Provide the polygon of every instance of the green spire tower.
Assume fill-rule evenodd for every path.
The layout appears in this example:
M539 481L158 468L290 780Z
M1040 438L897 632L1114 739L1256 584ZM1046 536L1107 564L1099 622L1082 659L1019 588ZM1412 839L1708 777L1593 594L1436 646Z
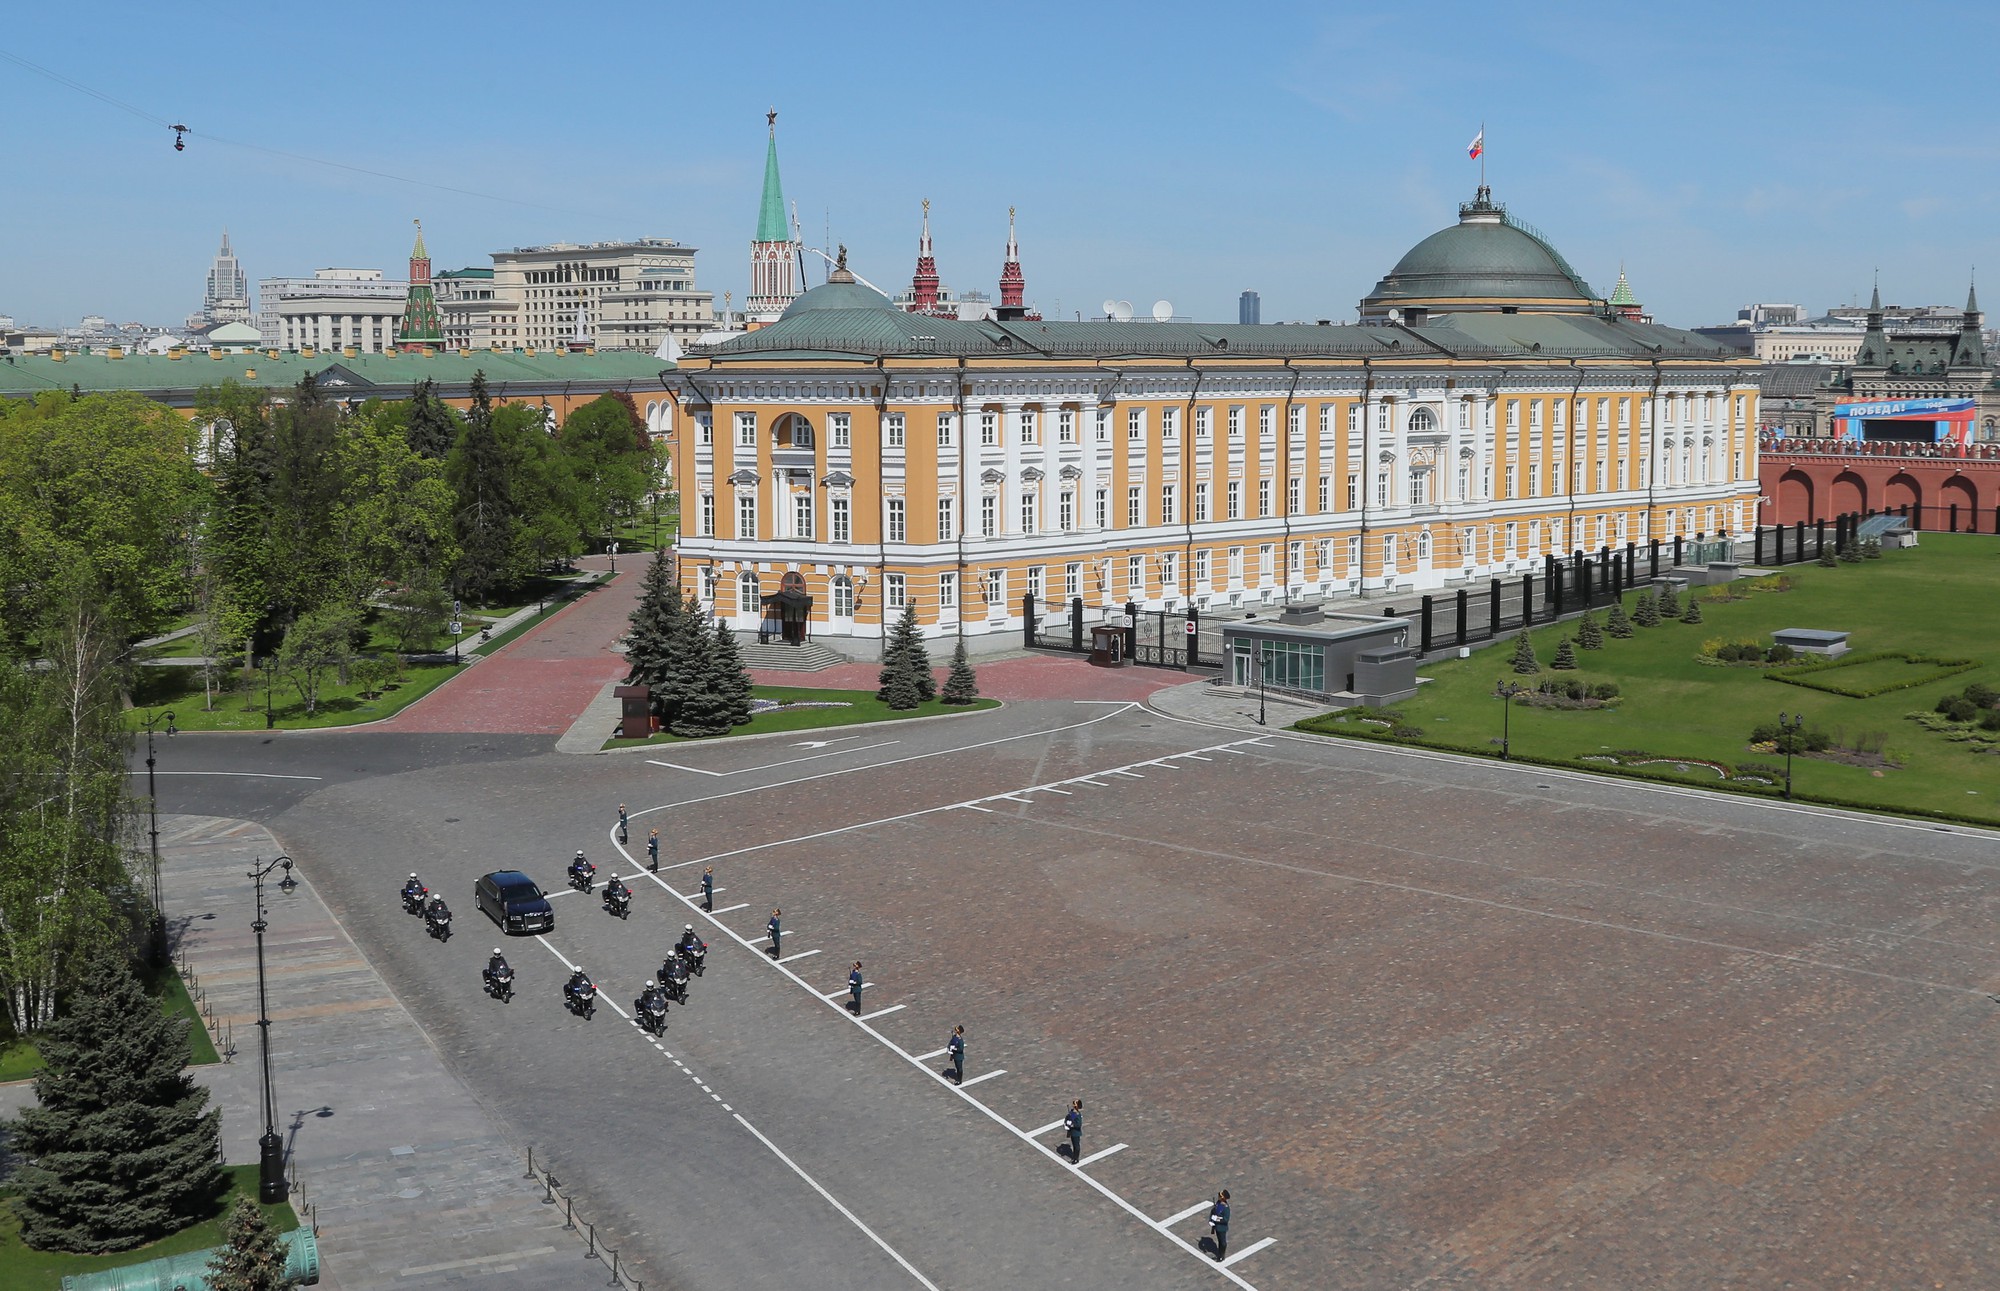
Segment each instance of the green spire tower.
M403 350L420 350L427 347L442 347L444 343L440 313L431 282L431 265L422 235L420 220L414 220L417 232L409 263L409 286L404 310L397 329L396 346Z
M776 110L767 111L768 142L758 224L751 248L751 289L746 300L746 315L753 324L775 321L798 294L800 246L790 233L781 183L775 139Z

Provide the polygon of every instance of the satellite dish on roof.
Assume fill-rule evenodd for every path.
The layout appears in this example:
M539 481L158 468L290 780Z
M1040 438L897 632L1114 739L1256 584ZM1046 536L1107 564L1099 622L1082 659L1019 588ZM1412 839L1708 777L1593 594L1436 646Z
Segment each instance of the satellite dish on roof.
M1118 321L1130 321L1133 316L1133 308L1131 302L1126 300L1116 301L1112 316Z
M1109 318L1114 316L1117 305L1116 301L1112 299L1107 299L1102 302L1102 311L1105 317Z
M1163 299L1155 302L1152 308L1151 315L1155 322L1165 322L1171 319L1173 310L1170 302Z

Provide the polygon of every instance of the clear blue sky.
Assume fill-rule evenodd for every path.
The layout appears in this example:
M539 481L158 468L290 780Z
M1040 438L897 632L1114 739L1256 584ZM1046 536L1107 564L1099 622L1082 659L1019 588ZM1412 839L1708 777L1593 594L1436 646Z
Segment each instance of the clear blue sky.
M1989 87L2000 5L1826 3L1330 4L666 5L656 3L424 5L355 0L339 5L19 4L0 31L0 48L142 110L145 119L0 60L9 177L0 210L0 313L52 325L90 314L173 323L198 305L204 272L225 225L252 279L339 265L401 270L417 215L438 269L484 264L499 247L655 235L697 245L699 284L742 301L761 178L765 107L777 106L784 184L814 244L830 224L861 273L887 288L908 283L922 198L930 197L940 273L953 288L996 289L1009 204L1017 206L1029 299L1049 313L1168 298L1183 315L1233 320L1239 290L1260 290L1266 319L1353 318L1355 303L1410 245L1449 222L1478 179L1464 149L1484 119L1493 195L1543 231L1603 294L1624 262L1638 297L1669 324L1721 322L1750 300L1798 301L1816 309L1865 297L1878 265L1886 301L1959 303L1972 265L1986 262L2000 303L2000 255L1987 253L2000 196ZM467 196L275 155L246 143L491 196ZM196 132L178 155L162 122Z

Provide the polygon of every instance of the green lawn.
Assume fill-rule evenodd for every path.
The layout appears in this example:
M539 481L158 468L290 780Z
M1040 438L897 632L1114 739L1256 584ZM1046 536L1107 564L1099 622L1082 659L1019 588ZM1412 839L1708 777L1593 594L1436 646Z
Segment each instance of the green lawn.
M180 731L264 730L266 693L261 671L244 684L239 669L230 678L238 688L218 694L213 710L205 711L202 683L197 670L189 668L138 669L132 692L134 707L125 714L128 727L139 730L147 711L172 707ZM316 710L310 716L289 681L276 677L270 693L275 729L290 730L345 726L376 720L396 713L461 670L450 665L405 668L403 678L391 682L383 694L363 700L358 684L340 685L333 679L322 685Z
M678 517L673 511L663 511L657 528L649 515L621 524L609 532L609 539L618 541L621 555L630 552L650 552L656 549L656 533L658 546L672 547L678 525Z
M12 1209L11 1194L0 1190L0 1286L10 1291L57 1291L64 1276L92 1273L213 1247L222 1244L221 1217L240 1195L255 1198L258 1190L258 1166L247 1165L226 1168L232 1185L215 1217L144 1247L111 1255L89 1256L40 1252L26 1247L21 1240L18 1220ZM262 1207L267 1219L277 1231L289 1231L300 1226L289 1202Z
M163 1013L187 1019L190 1024L188 1032L192 1065L214 1064L220 1061L206 1027L178 972L170 969L146 975L146 989L159 1000ZM44 1063L32 1041L16 1039L0 1047L0 1083L30 1078L42 1069Z
M1669 622L1578 655L1581 668L1572 674L1546 671L1561 636L1575 634L1574 620L1531 633L1545 676L1619 683L1623 698L1606 710L1566 711L1515 704L1510 717L1514 757L1603 771L1604 764L1578 761L1630 750L1728 764L1783 764L1782 756L1746 748L1751 727L1791 712L1849 744L1881 739L1897 768L1848 765L1813 757L1794 758L1795 796L1882 811L1938 815L2000 825L2000 758L1980 744L1926 729L1906 716L1975 681L2000 688L2000 605L1990 591L2000 575L2000 543L1989 537L1923 533L1921 547L1831 569L1810 564L1785 568L1793 590L1748 593L1742 600L1703 603L1703 624ZM1788 627L1846 630L1855 652L1901 651L1945 659L1975 658L1977 668L1861 700L1768 680L1769 667L1704 665L1695 659L1705 641L1769 640L1771 631ZM1318 733L1391 740L1497 756L1502 714L1494 689L1497 681L1517 679L1509 668L1511 648L1504 642L1471 656L1425 665L1419 695L1394 707L1415 736L1391 737L1384 728L1333 715L1299 724ZM1939 671L1936 665L1878 662L1815 674L1819 680L1879 684L1901 669ZM1715 786L1714 773L1668 766L1647 767L1642 774Z
M941 715L956 715L998 708L998 700L980 699L969 705L949 706L933 699L914 710L899 711L890 708L869 691L815 690L800 687L754 686L753 697L783 702L848 703L850 708L805 708L774 711L755 715L748 724L732 729L730 736L795 731ZM647 739L613 739L602 746L607 749L699 741L662 733ZM729 736L704 737L704 739L721 739Z

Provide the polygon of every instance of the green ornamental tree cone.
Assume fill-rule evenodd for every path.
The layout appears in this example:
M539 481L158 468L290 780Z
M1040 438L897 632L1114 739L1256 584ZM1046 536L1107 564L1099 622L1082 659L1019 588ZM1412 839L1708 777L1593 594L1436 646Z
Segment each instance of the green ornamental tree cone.
M878 699L895 707L914 707L937 696L937 688L928 653L918 628L914 603L907 603L884 648L882 668L878 676ZM891 696L891 689L899 678L906 678L917 697L916 702L899 706Z
M731 727L732 701L716 686L715 637L699 625L698 617L689 613L683 619L689 627L682 633L688 647L677 663L687 668L696 679L694 685L680 700L668 729L673 733L685 737L701 737L725 734Z
M961 636L955 645L947 678L941 696L944 703L952 705L962 705L972 703L978 696L978 689L974 670L970 662L964 640Z
M1528 675L1540 672L1540 666L1528 633L1524 630L1517 635L1511 663L1512 669L1516 674Z
M1691 624L1699 624L1703 622L1703 616L1698 599L1690 596L1687 606L1679 618L1681 622Z
M1656 627L1660 621L1660 612L1658 602L1651 591L1641 592L1637 600L1632 618L1632 622L1642 627Z
M1670 584L1661 589L1656 602L1656 623L1678 618L1682 610L1676 589Z
M718 620L715 625L711 663L713 689L724 699L729 722L733 727L747 724L752 718L753 679L743 663L734 633L725 621Z
M1587 610L1578 622L1577 643L1579 648L1587 650L1598 650L1604 647L1604 631L1597 621L1594 612Z
M166 1016L144 991L122 958L112 954L96 960L68 997L68 1011L40 1035L40 1050L47 1065L34 1081L38 1103L8 1125L10 1150L21 1156L14 1207L28 1245L43 1249L96 1253L124 1250L154 1240L209 1217L223 1186L219 1157L219 1111L205 1109L209 1094L186 1073L190 1052L185 1019Z
M207 1273L207 1280L213 1291L287 1291L298 1283L286 1274L287 1258L284 1245L257 1205L246 1197L240 1197L223 1222L224 1244L216 1249Z
M1612 638L1627 639L1633 635L1632 623L1621 602L1614 602L1608 614L1604 632Z
M1560 642L1556 653L1551 662L1551 670L1574 670L1578 667L1574 646L1570 638L1564 637Z

